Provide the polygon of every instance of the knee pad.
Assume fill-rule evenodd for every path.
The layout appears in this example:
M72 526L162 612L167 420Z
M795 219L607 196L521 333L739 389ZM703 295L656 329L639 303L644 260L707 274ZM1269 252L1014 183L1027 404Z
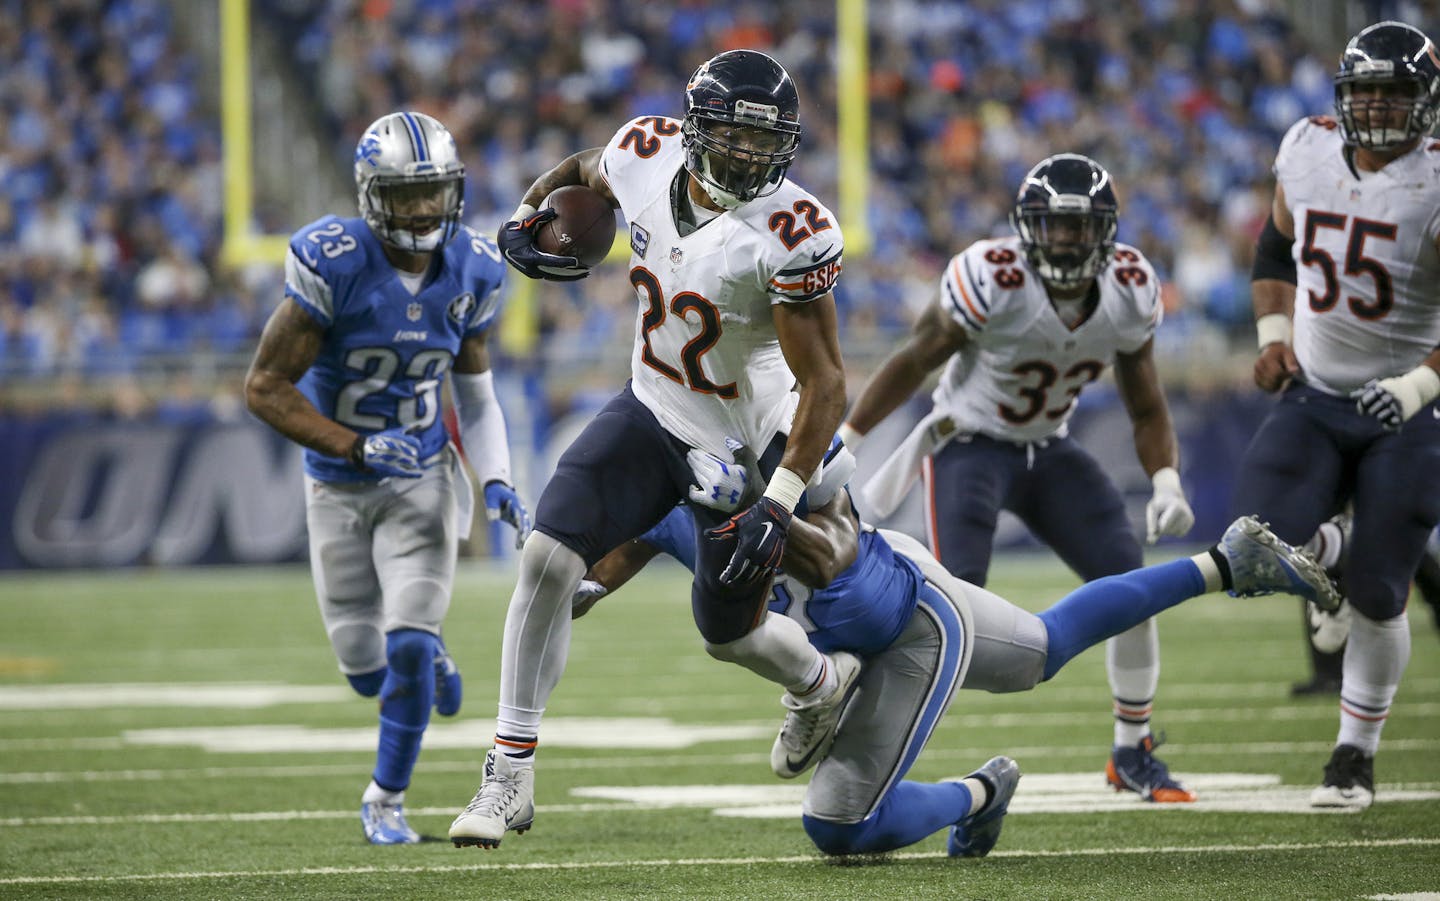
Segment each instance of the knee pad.
M386 643L382 633L375 625L367 622L350 622L332 626L329 637L342 672L348 676L352 674L364 674L383 669L386 665Z
M400 629L386 634L386 652L390 670L398 676L412 678L426 671L433 671L434 658L439 654L440 642L438 637L428 632L412 629Z
M863 823L843 823L820 819L807 815L802 815L803 828L814 844L822 853L830 855L840 855L854 853L860 848L858 840L862 838L865 830Z
M346 677L354 690L363 697L374 697L378 695L388 673L388 666L368 673L356 674L347 674Z

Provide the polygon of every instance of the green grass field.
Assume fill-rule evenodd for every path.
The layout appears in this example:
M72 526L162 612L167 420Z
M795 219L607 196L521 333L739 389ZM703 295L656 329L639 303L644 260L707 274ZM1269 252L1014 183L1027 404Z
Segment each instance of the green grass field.
M407 802L412 825L435 840L417 846L377 848L363 842L356 811L373 762L374 702L353 696L335 670L303 568L0 576L0 899L33 898L835 898L1440 898L1440 650L1428 608L1412 605L1413 655L1377 761L1379 801L1363 814L1312 814L1305 803L1336 734L1335 699L1291 700L1286 689L1303 670L1296 603L1289 599L1206 597L1168 612L1160 619L1165 663L1154 723L1170 737L1161 756L1203 796L1192 808L1148 805L1104 790L1102 773L1111 733L1103 650L1091 650L1037 691L1002 697L962 691L911 777L929 780L958 777L998 752L1016 757L1025 773L999 846L984 860L950 861L941 833L898 854L836 864L815 853L797 821L802 785L783 784L769 773L767 750L782 716L776 688L704 654L689 615L687 575L658 566L577 624L569 667L548 711L539 766L536 826L492 852L453 848L443 839L448 823L473 794L493 724L500 630L511 584L509 570L464 564L445 636L467 679L465 707L456 719L434 721ZM997 564L991 586L1030 609L1042 609L1074 583L1048 556L1007 558Z

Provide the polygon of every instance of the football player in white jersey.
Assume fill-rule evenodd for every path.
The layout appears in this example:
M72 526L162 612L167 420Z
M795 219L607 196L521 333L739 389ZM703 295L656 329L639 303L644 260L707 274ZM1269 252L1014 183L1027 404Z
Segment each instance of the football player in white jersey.
M540 252L533 232L556 214L535 208L555 188L579 183L597 191L625 215L632 252L628 276L638 300L631 381L596 417L563 455L536 508L536 529L525 546L505 628L495 746L486 755L482 788L449 829L454 844L496 847L507 830L525 831L533 818L534 756L543 709L565 666L570 634L569 601L586 570L614 547L650 529L698 485L694 460L730 460L727 436L758 449L769 486L761 499L730 517L701 508L691 608L708 652L786 686L799 715L815 726L786 756L797 772L812 763L860 669L853 654L821 655L793 620L766 615L766 598L794 510L844 414L845 384L831 291L841 271L843 241L836 219L816 198L785 178L801 137L796 87L781 65L761 52L739 50L722 53L700 66L686 87L684 120L645 115L623 125L608 144L572 155L532 184L498 241L511 264L532 278L574 279L586 275L575 259Z
M1283 394L1247 449L1236 486L1237 508L1265 519L1288 542L1304 541L1334 511L1351 501L1353 517L1342 586L1353 610L1342 666L1340 727L1336 747L1311 800L1316 807L1365 808L1374 798L1373 757L1411 648L1404 603L1430 532L1440 518L1440 491L1416 489L1440 483L1440 293L1440 142L1429 136L1440 114L1440 53L1423 32L1400 22L1382 22L1362 30L1346 45L1335 79L1336 118L1316 117L1297 122L1286 134L1275 160L1276 187L1272 211L1257 248L1252 290L1260 350L1253 373L1261 389Z
M998 514L1009 509L1087 582L1142 566L1142 548L1126 516L1122 497L1095 460L1068 436L1067 423L1081 390L1113 364L1119 392L1134 426L1134 448L1155 489L1146 509L1147 540L1188 533L1194 519L1179 480L1177 442L1152 355L1152 335L1162 316L1156 273L1137 250L1114 241L1118 226L1116 195L1107 170L1085 156L1059 153L1037 164L1024 179L1011 218L1016 236L977 242L951 260L942 279L940 298L922 313L909 338L871 377L841 430L850 447L910 397L932 370L945 363L931 412L864 489L880 516L894 510L920 469L926 486L927 530L931 550L950 572L973 585L985 585ZM1149 725L1159 671L1156 624L1149 620L1107 642L1107 665L1114 702L1114 745L1106 772L1110 784L1156 802L1187 802L1195 799L1152 754L1156 743Z
M372 780L362 796L361 818L366 837L374 844L407 844L421 841L404 817L403 802L432 706L444 716L459 710L462 680L439 634L450 600L459 538L469 531L471 506L469 486L440 414L440 387L449 372L465 452L483 487L487 514L513 524L523 538L528 515L510 483L506 424L494 391L486 340L497 315L505 266L493 241L460 225L464 172L453 138L440 122L424 114L400 111L372 123L357 146L354 165L361 217L325 217L295 232L286 258L285 295L266 327L245 384L248 408L273 428L305 447L306 501L312 572L321 614L341 671L360 695L379 698L379 748Z

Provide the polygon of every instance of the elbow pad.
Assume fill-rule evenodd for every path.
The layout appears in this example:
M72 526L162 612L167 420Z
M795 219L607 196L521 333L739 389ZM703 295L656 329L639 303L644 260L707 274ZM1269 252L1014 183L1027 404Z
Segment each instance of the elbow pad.
M1291 252L1293 240L1280 233L1275 224L1273 214L1267 220L1257 242L1252 272L1252 281L1272 279L1286 282L1292 285L1297 283L1296 265Z

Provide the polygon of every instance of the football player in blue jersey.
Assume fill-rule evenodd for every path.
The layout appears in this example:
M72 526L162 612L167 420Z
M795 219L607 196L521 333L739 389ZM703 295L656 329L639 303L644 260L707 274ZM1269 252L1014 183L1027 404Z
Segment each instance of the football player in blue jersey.
M434 117L399 111L376 120L360 140L353 160L361 217L326 216L294 233L286 256L284 297L268 322L246 379L246 399L251 412L303 447L311 566L322 619L342 672L360 696L380 698L378 754L372 780L362 795L361 817L365 835L374 844L415 843L421 838L404 820L403 802L432 708L453 716L461 704L461 678L439 634L450 600L459 539L467 536L473 507L471 489L441 417L441 387L448 374L465 452L482 487L488 517L514 526L518 545L529 531L529 517L511 482L505 420L494 390L487 339L498 312L505 265L493 240L462 225L464 168L451 135Z
M1052 677L1075 655L1189 598L1223 589L1240 598L1276 592L1295 593L1331 610L1341 598L1314 558L1283 543L1251 516L1234 521L1216 545L1196 556L1090 581L1037 616L988 591L950 575L920 543L901 533L874 530L860 522L845 487L847 449L832 447L820 483L806 491L809 510L796 516L766 614L799 620L819 651L851 651L863 659L862 671L837 727L834 720L811 762L817 768L805 795L802 823L815 845L826 854L872 853L898 849L948 827L948 851L956 857L983 857L994 847L1021 772L1013 759L997 756L959 782L922 783L904 779L958 688L1003 692L1025 691ZM643 536L617 548L593 567L573 602L573 614L579 617L663 551L693 568L696 527L690 507L680 506ZM711 497L730 498L745 486L721 484Z

